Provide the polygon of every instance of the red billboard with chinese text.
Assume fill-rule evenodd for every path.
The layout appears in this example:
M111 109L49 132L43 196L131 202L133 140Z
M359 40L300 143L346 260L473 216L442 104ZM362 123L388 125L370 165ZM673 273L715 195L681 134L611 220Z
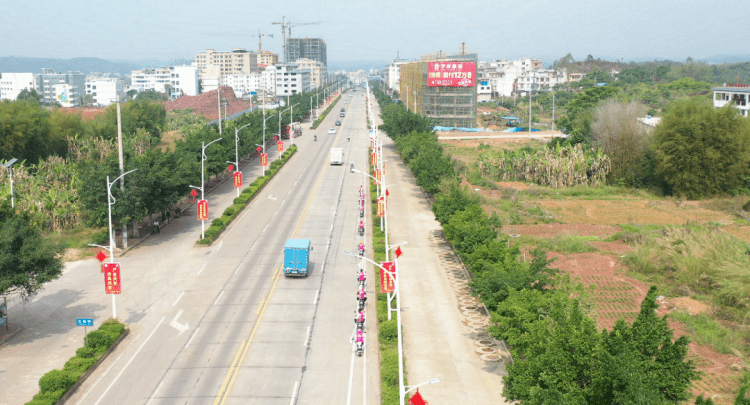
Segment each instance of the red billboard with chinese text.
M268 164L268 159L267 154L263 153L260 156L260 162L261 166L267 166Z
M278 141L277 144L277 151L282 152L283 152L284 145L283 141Z
M428 72L427 83L428 87L475 87L475 62L449 61L443 61L441 62L428 62Z
M376 211L376 216L381 218L384 217L385 213L385 202L384 202L382 197L377 198Z
M206 200L199 200L197 206L198 220L201 221L206 221L209 219L208 212L208 201Z
M103 266L104 271L105 289L105 294L121 294L121 280L120 263L105 263Z
M395 290L395 285L394 281L395 277L395 269L394 262L382 262L381 264L382 268L380 268L380 287L381 293L393 293ZM393 278L387 274L384 268L393 275Z
M233 183L235 188L241 188L242 186L242 172L237 171L237 172L234 173L233 178Z

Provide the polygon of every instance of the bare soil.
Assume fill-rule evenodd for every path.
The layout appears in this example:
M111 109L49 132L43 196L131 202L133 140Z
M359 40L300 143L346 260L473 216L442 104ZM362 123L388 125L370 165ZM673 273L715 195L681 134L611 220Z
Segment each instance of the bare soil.
M585 223L604 225L631 224L655 224L659 225L678 224L683 224L691 222L717 222L721 224L731 224L733 220L732 216L722 212L709 210L690 205L679 207L668 201L622 200L545 200L538 203L554 214L557 219L564 222Z

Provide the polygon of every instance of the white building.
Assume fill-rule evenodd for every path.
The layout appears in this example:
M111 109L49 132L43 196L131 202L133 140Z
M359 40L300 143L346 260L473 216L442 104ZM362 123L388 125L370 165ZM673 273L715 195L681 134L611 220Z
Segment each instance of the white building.
M724 83L724 85L720 87L715 87L712 89L714 93L713 100L713 104L715 108L720 108L732 102L733 107L739 110L741 115L745 117L749 115L748 111L750 110L750 85L744 84L738 84Z
M310 71L298 71L298 65L290 63L286 63L282 64L278 64L272 67L276 69L275 76L276 88L275 94L278 96L285 96L310 91Z
M242 48L236 48L231 51L217 51L212 49L208 49L204 52L197 53L195 59L195 63L198 68L199 78L212 77L218 77L231 74L249 74L258 72L258 58L256 53Z
M42 74L34 74L34 88L40 96L42 103L48 105L56 103L67 106L78 106L84 93L85 85L85 75L78 71L62 73L56 73L52 68L42 68ZM65 88L58 86L60 84L68 84ZM64 103L61 102L64 97L67 101Z
M325 74L327 69L325 65L320 61L314 60L307 58L302 58L295 61L294 64L298 65L298 70L301 71L307 70L310 71L310 88L313 89L319 88L322 84L322 80L325 78Z
M34 77L33 73L0 73L0 100L15 100L22 90L32 90L34 87Z
M239 74L223 75L221 78L221 85L230 87L234 90L237 97L244 97L251 92L256 92L261 88L262 75L258 72L253 74Z
M176 99L183 95L196 95L200 93L199 88L198 71L196 66L177 66L173 67L154 68L132 71L131 74L131 88L140 92L150 90L163 93L167 93L167 86L169 86L169 95L171 99Z
M98 77L87 77L85 87L85 94L93 96L93 101L95 106L103 107L115 103L119 100L124 101L125 97L124 89L122 81L118 78Z
M567 79L566 71L557 72L543 69L542 61L538 59L523 58L511 61L503 60L498 60L490 62L480 61L477 67L477 92L479 101L485 101L499 97L510 97L515 92L528 91L530 87L534 91L550 91L555 84L561 83Z
M567 74L567 70L563 68L560 72L549 69L539 69L537 70L527 71L518 76L517 85L517 91L522 92L526 92L531 91L535 92L544 91L551 91L555 85L562 84L568 81Z
M401 65L408 62L397 57L387 66L385 71L386 75L386 84L390 91L393 91L400 88Z
M55 101L63 107L76 107L80 105L81 93L79 93L77 86L72 85L65 83L59 83L51 86Z

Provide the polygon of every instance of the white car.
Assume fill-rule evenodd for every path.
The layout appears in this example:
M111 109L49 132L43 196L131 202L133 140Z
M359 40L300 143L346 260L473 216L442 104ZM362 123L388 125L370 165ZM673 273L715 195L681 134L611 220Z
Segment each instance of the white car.
M336 133L336 129L334 128L330 128L328 132L330 134L334 134Z

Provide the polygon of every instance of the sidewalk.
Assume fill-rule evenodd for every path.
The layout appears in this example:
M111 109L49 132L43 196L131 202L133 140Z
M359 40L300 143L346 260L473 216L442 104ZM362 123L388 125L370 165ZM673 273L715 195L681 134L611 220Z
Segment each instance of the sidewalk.
M466 272L457 264L457 259L442 237L442 229L431 211L431 207L410 171L399 158L393 140L383 136L383 154L389 163L386 167L387 182L395 185L390 188L389 206L397 208L388 211L390 242L394 243L409 242L402 246L403 254L399 259L400 287L403 294L401 306L404 337L404 356L406 360L406 385L420 384L434 378L440 378L440 383L420 387L420 394L431 403L462 404L504 404L502 376L506 374L503 360L507 358L497 342L486 333L490 318L480 310L481 304L468 294ZM375 104L376 124L380 124L379 109Z

